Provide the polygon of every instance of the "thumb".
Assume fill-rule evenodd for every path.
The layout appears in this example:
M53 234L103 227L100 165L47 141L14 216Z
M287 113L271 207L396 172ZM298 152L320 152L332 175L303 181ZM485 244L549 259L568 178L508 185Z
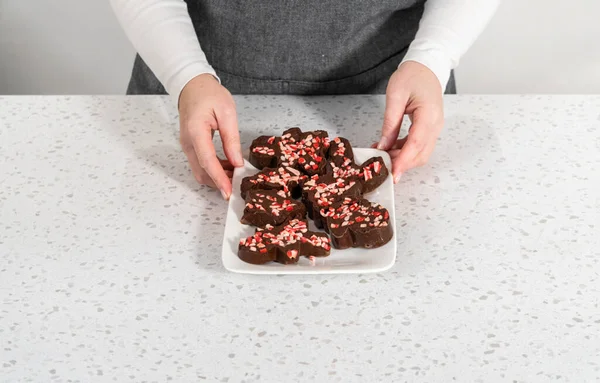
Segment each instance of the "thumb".
M408 101L408 94L404 92L391 92L388 90L386 97L386 106L384 114L384 119L382 129L382 135L376 149L385 150L389 150L393 145L399 134L406 105Z

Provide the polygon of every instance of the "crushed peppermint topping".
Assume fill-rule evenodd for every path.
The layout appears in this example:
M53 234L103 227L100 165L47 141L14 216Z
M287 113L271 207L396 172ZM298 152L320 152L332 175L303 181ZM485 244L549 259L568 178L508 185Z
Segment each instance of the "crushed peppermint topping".
M288 134L282 136L280 141L278 143L281 154L280 159L283 166L294 166L298 164L302 165L305 170L318 170L319 166L323 159L323 157L319 155L319 150L322 146L325 147L325 139L308 133L304 138L298 141L288 133Z
M330 228L336 228L348 226L357 223L362 228L371 227L388 226L389 212L376 203L370 203L369 205L361 203L357 200L352 198L346 197L341 204L334 207L330 207L320 210L321 215L325 217L330 217L334 220L342 222L338 223L334 222L330 224ZM375 209L383 209L384 213Z
M299 184L303 182L307 179L307 176L301 175L299 171L290 167L280 167L275 170L271 170L267 172L262 172L257 174L249 179L249 182L255 185L258 184L270 183L271 184L280 185L285 192L289 192L289 187L290 183L294 183Z
M331 205L337 197L343 194L352 188L357 183L354 181L350 181L340 178L339 178L329 183L317 183L318 179L312 179L304 184L304 191L313 191L315 200L318 206L323 207Z
M271 148L264 146L257 146L259 147L255 147L251 150L255 153L267 155L271 156L276 154L273 148Z
M288 212L296 209L300 206L299 203L288 198L288 195L285 191L281 190L276 193L277 197L273 195L262 192L255 192L246 204L247 209L255 209L264 211L268 208L273 215L280 216L281 212L286 211Z
M279 231L272 232L275 227L268 225L263 229L259 229L253 236L240 240L240 245L248 247L252 251L267 252L267 245L286 246L299 242L311 244L313 246L322 248L328 252L331 248L330 238L326 235L320 236L314 233L307 234L308 228L305 221L299 219L295 219L290 221ZM297 250L289 250L293 252L291 258L295 258L299 255ZM291 255L288 251L288 257Z
M382 167L382 163L379 161L374 161L369 164L364 168L364 172L365 180L368 180L372 178L372 173L379 174L381 171Z
M336 146L336 149L333 155L336 156L343 157L345 154L347 149L345 145L338 136L333 141Z
M334 179L335 178L347 178L354 177L356 176L361 177L361 169L356 167L352 167L345 165L338 167L332 162L329 164L332 166ZM351 161L348 157L346 161ZM345 161L344 164L346 163Z

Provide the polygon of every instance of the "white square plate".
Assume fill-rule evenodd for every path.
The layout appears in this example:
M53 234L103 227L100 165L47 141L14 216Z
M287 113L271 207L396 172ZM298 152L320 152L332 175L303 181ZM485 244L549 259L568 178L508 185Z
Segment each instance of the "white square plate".
M374 249L351 248L343 250L331 249L331 254L327 257L316 257L313 265L307 257L301 257L297 264L285 265L273 262L262 265L253 265L240 260L237 254L240 239L252 235L256 229L252 226L244 225L240 221L245 206L245 202L240 195L240 188L241 180L258 172L249 162L245 161L245 166L241 168L236 168L233 175L233 192L229 202L222 252L222 259L224 267L230 271L239 273L260 274L319 274L380 272L390 268L395 262L397 248L395 220L394 193L391 173L379 188L365 196L368 200L379 203L389 211L390 216L389 221L394 230L392 239L384 246ZM375 156L382 156L387 167L391 170L391 161L389 156L386 152L375 149L365 148L353 148L355 159L359 164ZM309 219L310 229L315 230L311 220Z

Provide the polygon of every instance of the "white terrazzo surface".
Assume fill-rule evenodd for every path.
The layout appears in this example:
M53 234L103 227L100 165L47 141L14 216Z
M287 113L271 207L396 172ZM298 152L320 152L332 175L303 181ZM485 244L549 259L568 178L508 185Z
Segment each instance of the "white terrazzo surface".
M322 276L245 276L224 271L220 258L226 204L215 191L196 185L178 146L176 113L167 97L0 97L0 382L48 382L89 381L326 382L594 382L600 380L600 96L526 97L459 96L447 98L447 124L429 166L407 174L396 188L398 258L394 268L382 274ZM244 143L260 133L277 132L289 124L346 135L357 146L366 146L378 137L384 102L382 97L298 98L273 97L237 97Z

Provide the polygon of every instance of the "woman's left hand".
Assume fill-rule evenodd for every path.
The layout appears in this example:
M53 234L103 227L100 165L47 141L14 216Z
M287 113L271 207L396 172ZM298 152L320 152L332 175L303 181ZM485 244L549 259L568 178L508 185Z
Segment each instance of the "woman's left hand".
M397 183L403 173L412 168L425 165L433 151L438 137L444 125L443 94L439 80L432 71L422 64L408 60L402 64L391 77L386 92L386 105L381 140L375 146L379 149L388 151L392 159L393 168L392 170L394 182ZM407 137L398 139L403 117L406 113L412 122Z

